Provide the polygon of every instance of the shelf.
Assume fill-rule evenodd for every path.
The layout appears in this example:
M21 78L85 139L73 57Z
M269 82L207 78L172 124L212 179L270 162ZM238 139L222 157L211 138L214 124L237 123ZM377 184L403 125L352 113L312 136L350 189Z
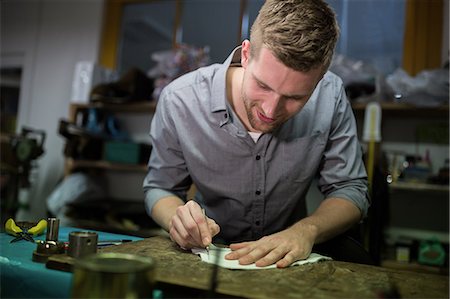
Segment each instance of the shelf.
M380 102L383 114L399 116L415 117L419 116L424 117L449 117L449 105L444 105L436 107L418 107L413 105L401 103L384 102ZM364 115L366 103L352 103L352 108L356 115Z
M425 230L410 228L390 226L384 230L385 239L390 243L394 243L395 241L403 238L407 238L421 240L427 240L431 238L434 238L438 240L442 243L449 243L449 233L446 231L443 232L441 231Z
M70 103L69 122L73 123L77 123L77 114L85 109L95 108L107 111L119 113L140 113L149 114L154 113L157 105L157 101L133 101L135 102L123 103L110 103L100 102L78 103ZM65 158L65 171L66 175L77 169L83 168L107 170L137 172L147 172L147 165L143 164L142 165L121 163L116 163L103 160L81 160L70 158Z
M394 189L400 190L421 191L432 191L445 192L449 192L449 186L447 185L428 184L424 183L412 182L398 182L400 181L393 183L389 184L389 188Z
M71 171L81 168L102 169L106 170L125 171L147 172L147 165L139 165L133 164L117 163L101 160L76 160L69 158L66 161L66 169L69 169Z
M444 275L448 275L449 271L448 268L444 267L434 266L423 265L416 262L399 262L395 260L384 260L381 262L381 266L385 268L412 271L422 273L439 274Z
M79 110L93 108L124 113L151 113L155 111L157 103L156 101L138 101L136 102L132 102L124 104L115 104L113 103L109 104L101 102L95 102L79 104L77 103L72 103L70 107L71 111L70 115L75 115L75 112Z

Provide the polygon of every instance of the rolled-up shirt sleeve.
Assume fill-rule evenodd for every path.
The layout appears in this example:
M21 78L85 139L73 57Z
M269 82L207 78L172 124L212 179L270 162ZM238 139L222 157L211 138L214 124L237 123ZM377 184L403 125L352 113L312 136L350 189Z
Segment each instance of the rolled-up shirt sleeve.
M360 210L363 217L367 215L368 209L370 204L369 200L367 184L367 175L362 156L362 149L357 137L356 124L352 109L347 99L343 87L339 93L336 103L334 116L327 145L323 157L318 184L319 188L326 198L336 197L346 199L355 204Z
M148 164L148 172L143 183L143 188L145 196L145 204L147 213L150 215L155 203L162 198L175 195L186 201L187 191L192 183L180 147L176 132L176 127L172 120L170 112L176 110L169 107L175 102L166 100L174 95L167 90L163 90L160 97L155 114L152 120L150 131L150 135L152 143L152 152Z

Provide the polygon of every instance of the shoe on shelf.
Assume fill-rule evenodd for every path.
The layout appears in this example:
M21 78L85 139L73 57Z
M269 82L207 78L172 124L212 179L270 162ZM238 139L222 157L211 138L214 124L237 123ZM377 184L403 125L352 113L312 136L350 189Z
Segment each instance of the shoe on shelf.
M115 82L97 85L91 90L90 99L93 102L99 102L123 104L133 101L148 101L152 100L152 95L154 88L154 80L150 78L142 71L136 68L132 68L125 73L119 80Z

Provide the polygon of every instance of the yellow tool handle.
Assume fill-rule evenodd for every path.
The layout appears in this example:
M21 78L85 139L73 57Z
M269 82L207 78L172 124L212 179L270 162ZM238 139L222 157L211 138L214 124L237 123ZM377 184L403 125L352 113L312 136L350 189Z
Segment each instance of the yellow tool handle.
M13 219L11 218L10 218L6 221L5 226L6 232L15 236L16 236L20 233L23 232L21 228L17 226Z
M28 233L34 235L32 236L36 236L40 235L46 230L47 226L47 221L43 219L39 221L38 224L31 228L27 231Z

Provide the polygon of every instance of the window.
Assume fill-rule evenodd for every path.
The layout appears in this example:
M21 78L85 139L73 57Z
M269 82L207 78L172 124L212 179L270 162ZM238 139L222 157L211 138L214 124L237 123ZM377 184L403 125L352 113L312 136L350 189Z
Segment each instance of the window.
M405 13L405 0L327 0L329 4L333 7L336 13L341 30L341 35L337 45L336 52L352 59L361 60L371 64L379 71L385 74L390 73L402 65Z
M241 41L249 36L250 28L264 0L176 0L154 1L146 3L128 3L124 0L110 0L110 6L122 11L122 20L110 19L104 33L119 32L120 45L114 45L114 39L103 45L102 61L105 66L113 67L117 65L120 72L124 72L128 68L136 66L146 71L152 67L151 53L170 48L177 42L192 44L198 47L210 46L211 63L222 62L235 46L239 45ZM372 65L385 75L404 65L404 38L406 29L407 7L410 3L405 0L325 0L335 9L341 30L341 36L335 52L355 60L361 60ZM405 44L406 48L418 48L413 45ZM414 13L411 22L417 24ZM440 5L443 0L432 0ZM431 18L438 22L437 18L432 13ZM412 56L414 60L418 53L413 53ZM438 6L437 10L442 11L442 7ZM428 3L419 0L419 4ZM115 48L120 49L116 55ZM418 7L419 12L424 9ZM114 28L122 26L120 30ZM426 30L420 25L422 31ZM107 10L106 15L110 15Z

